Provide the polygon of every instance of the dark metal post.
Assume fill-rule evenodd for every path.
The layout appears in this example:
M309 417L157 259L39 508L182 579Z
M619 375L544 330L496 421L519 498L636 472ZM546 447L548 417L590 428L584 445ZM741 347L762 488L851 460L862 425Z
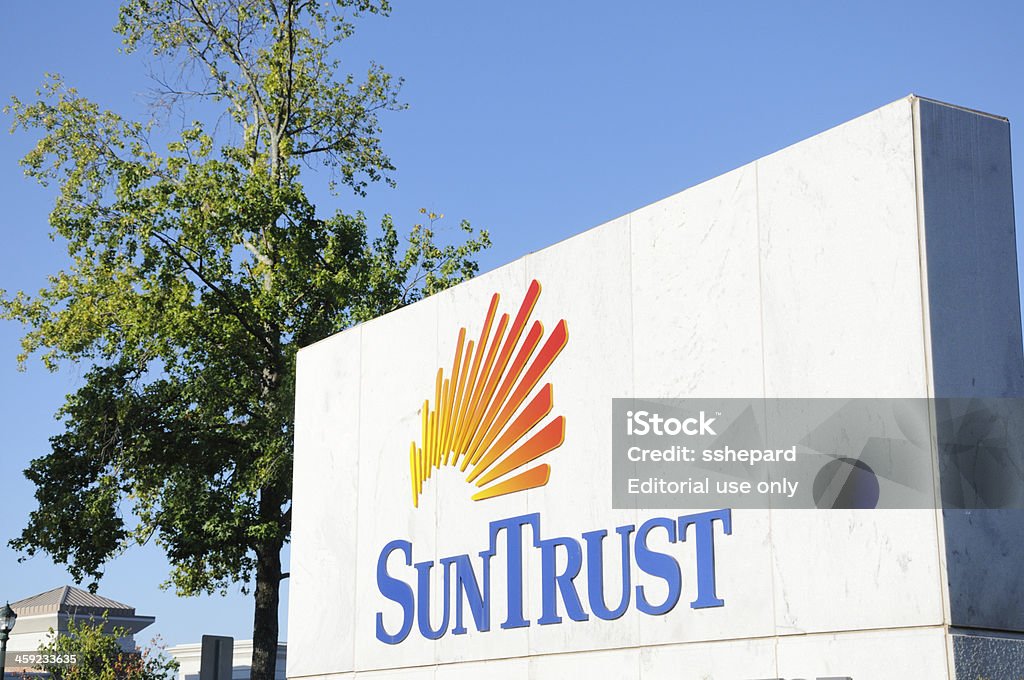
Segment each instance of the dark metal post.
M6 670L6 646L9 635L15 624L17 615L11 608L8 602L0 612L0 680L5 680Z

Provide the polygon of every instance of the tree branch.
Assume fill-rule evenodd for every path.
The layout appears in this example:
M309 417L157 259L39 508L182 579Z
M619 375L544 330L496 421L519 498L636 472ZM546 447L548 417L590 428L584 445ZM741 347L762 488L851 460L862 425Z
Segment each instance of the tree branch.
M202 270L202 265L198 266L182 254L178 249L181 245L176 239L172 239L161 232L155 230L153 233L182 263L192 273L218 297L228 308L229 313L256 339L276 358L277 348L270 338L247 320L241 310L223 290L206 277Z

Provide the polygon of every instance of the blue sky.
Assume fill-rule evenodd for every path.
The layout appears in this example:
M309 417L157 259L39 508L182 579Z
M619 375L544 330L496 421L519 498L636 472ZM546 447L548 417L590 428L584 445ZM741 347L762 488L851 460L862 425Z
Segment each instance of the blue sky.
M416 222L420 206L446 213L452 230L463 217L491 231L495 246L480 261L486 270L721 173L913 92L1023 121L1024 10L1019 2L798 1L733 3L568 1L517 3L395 0L392 18L366 20L342 57L358 73L371 58L407 80L402 94L411 109L385 117L384 142L398 168L398 189L376 188L365 201L343 195L322 201L324 211L362 209L374 219L389 211L401 226ZM115 1L48 2L7 5L0 33L0 97L30 96L46 72L57 72L100 105L142 118L147 114L141 95L151 86L145 57L119 55ZM15 600L71 581L69 575L42 556L21 564L5 542L19 533L33 504L33 487L20 474L30 459L47 452L47 439L59 429L51 414L81 382L85 367L72 366L51 375L36 362L19 374L14 360L21 328L0 323L0 387L2 391L0 467L3 495L0 532L0 599ZM146 634L159 633L171 644L197 641L202 633L251 637L252 605L236 588L226 597L181 599L157 587L168 572L159 550L145 547L111 562L99 591L158 618ZM0 134L0 235L0 288L35 290L65 261L63 247L49 240L46 219L54 194L22 177L17 161L31 143L25 136ZM1016 197L1024 196L1024 161L1016 151ZM304 180L321 197L318 177Z

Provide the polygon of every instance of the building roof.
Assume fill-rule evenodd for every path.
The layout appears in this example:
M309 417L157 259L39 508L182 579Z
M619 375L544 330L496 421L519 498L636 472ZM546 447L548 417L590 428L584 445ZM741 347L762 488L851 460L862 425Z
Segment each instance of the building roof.
M50 613L91 614L101 615L105 612L112 616L134 617L135 613L134 607L70 586L65 585L18 601L10 604L11 608L19 615L43 614Z

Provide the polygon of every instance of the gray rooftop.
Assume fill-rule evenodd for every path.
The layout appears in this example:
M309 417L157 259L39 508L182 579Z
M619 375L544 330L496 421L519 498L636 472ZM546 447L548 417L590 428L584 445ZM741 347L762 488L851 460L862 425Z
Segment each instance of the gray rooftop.
M9 604L18 615L25 615L55 613L101 614L106 611L111 616L134 617L135 613L134 607L86 591L72 586L63 586Z

